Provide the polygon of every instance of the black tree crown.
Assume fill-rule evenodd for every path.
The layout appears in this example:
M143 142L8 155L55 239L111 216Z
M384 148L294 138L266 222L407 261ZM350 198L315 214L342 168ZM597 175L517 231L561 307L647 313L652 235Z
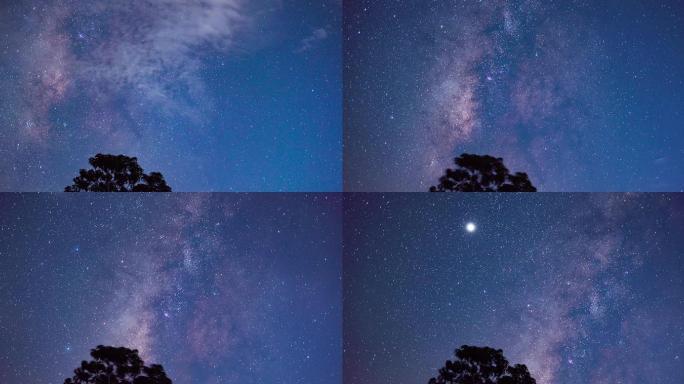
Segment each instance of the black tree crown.
M82 361L80 367L74 370L74 377L65 379L64 384L172 384L172 381L167 377L162 365L154 364L145 367L143 360L139 356L137 350L133 350L123 347L99 346L91 350L90 354L93 360L89 362Z
M503 163L503 159L485 155L484 156L465 153L453 160L457 168L453 169L447 169L442 177L440 177L438 185L430 187L430 192L535 192L537 191L530 181L527 174L523 172L510 173Z
M123 155L98 154L93 157L89 158L89 162L93 168L88 170L81 169L78 176L73 179L73 185L66 187L64 192L171 192L171 188L166 183L162 174L158 172L152 172L149 174L145 174L142 168L138 164L136 157L130 157Z
M445 366L439 369L439 375L429 380L428 384L537 384L525 365L519 364L511 366L505 358L501 349L463 345L454 352L456 359L446 361Z

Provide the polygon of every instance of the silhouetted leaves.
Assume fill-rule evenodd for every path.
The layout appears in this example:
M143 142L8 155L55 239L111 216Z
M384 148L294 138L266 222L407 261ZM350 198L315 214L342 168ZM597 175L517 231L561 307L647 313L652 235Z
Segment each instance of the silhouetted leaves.
M89 162L93 168L88 170L84 169L80 169L79 176L73 179L73 185L65 187L65 192L78 192L82 191L91 192L171 192L171 188L166 183L162 174L158 172L152 172L148 175L144 173L142 168L138 165L136 157L130 157L123 155L119 155L97 154L96 156L89 158Z
M480 347L464 345L454 351L454 353L457 359L453 361L447 360L443 368L440 368L438 377L429 379L428 384L536 384L535 379L531 377L526 366L518 364L511 367L505 358L501 349L497 350L489 347Z
M65 379L64 384L172 384L172 382L166 375L162 366L155 364L149 366L145 366L143 361L138 355L138 351L129 349L124 347L99 346L91 350L92 361L88 362L82 361L80 367L74 370L74 377Z
M463 153L460 157L454 158L457 169L446 169L445 174L439 180L439 185L430 187L430 192L536 192L536 188L531 183L526 173L520 172L511 175L503 163L503 159L485 155L483 156Z

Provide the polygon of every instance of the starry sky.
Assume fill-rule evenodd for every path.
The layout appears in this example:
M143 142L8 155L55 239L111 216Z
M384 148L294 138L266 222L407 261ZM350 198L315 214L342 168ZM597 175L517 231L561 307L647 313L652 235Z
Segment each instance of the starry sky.
M502 157L510 170L527 172L535 186L542 191L681 191L684 185L681 163L684 156L684 132L682 128L684 97L684 6L680 0L591 0L546 1L542 0L384 1L357 0L344 3L344 127L345 189L352 191L426 191L452 162L453 158L465 152Z
M424 194L356 194L345 198L344 251L344 374L346 383L426 383L461 344L502 348L509 362L526 364L539 384L684 383L684 255L684 197L677 194L495 194L428 195Z
M341 381L341 197L337 195L271 194L177 194L161 196L104 195L36 194L1 194L0 199L0 310L0 382L7 384L32 383L61 384L97 344L137 347L146 363L161 363L174 383L333 383Z
M126 1L3 1L0 7L0 156L0 191L61 191L96 152L136 156L146 171L161 171L174 191L341 191L341 1L217 0L192 1L158 0Z

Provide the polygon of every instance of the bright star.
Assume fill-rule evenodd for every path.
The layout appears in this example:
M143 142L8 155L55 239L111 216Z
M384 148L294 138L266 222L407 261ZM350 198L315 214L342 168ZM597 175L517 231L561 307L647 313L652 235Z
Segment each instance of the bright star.
M465 227L467 231L467 232L471 233L475 232L476 228L476 225L472 222L468 222Z

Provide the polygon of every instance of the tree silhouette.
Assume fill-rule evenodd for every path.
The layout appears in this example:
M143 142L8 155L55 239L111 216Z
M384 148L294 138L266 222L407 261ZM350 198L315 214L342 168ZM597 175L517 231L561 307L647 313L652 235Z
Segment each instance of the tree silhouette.
M89 362L82 361L80 368L74 369L74 377L65 379L64 384L172 384L161 365L154 364L150 366L145 366L143 361L138 355L138 351L129 349L124 347L115 347L98 345L95 349L92 349L90 354L94 360Z
M73 179L73 185L65 187L65 192L78 192L82 191L99 192L171 192L171 188L166 183L162 174L158 172L151 172L149 175L144 173L142 168L138 165L136 157L130 157L123 155L98 154L88 159L93 169L81 169L78 176Z
M447 360L444 367L439 369L439 374L437 378L431 378L427 384L537 384L525 365L519 364L511 366L505 358L501 349L497 350L489 347L480 347L464 345L454 351L457 360L453 361Z
M430 192L536 192L536 188L531 183L526 173L520 172L511 175L508 169L504 166L502 158L497 158L487 155L483 156L465 153L454 159L457 169L447 169L444 174L439 180L439 185L430 187Z

